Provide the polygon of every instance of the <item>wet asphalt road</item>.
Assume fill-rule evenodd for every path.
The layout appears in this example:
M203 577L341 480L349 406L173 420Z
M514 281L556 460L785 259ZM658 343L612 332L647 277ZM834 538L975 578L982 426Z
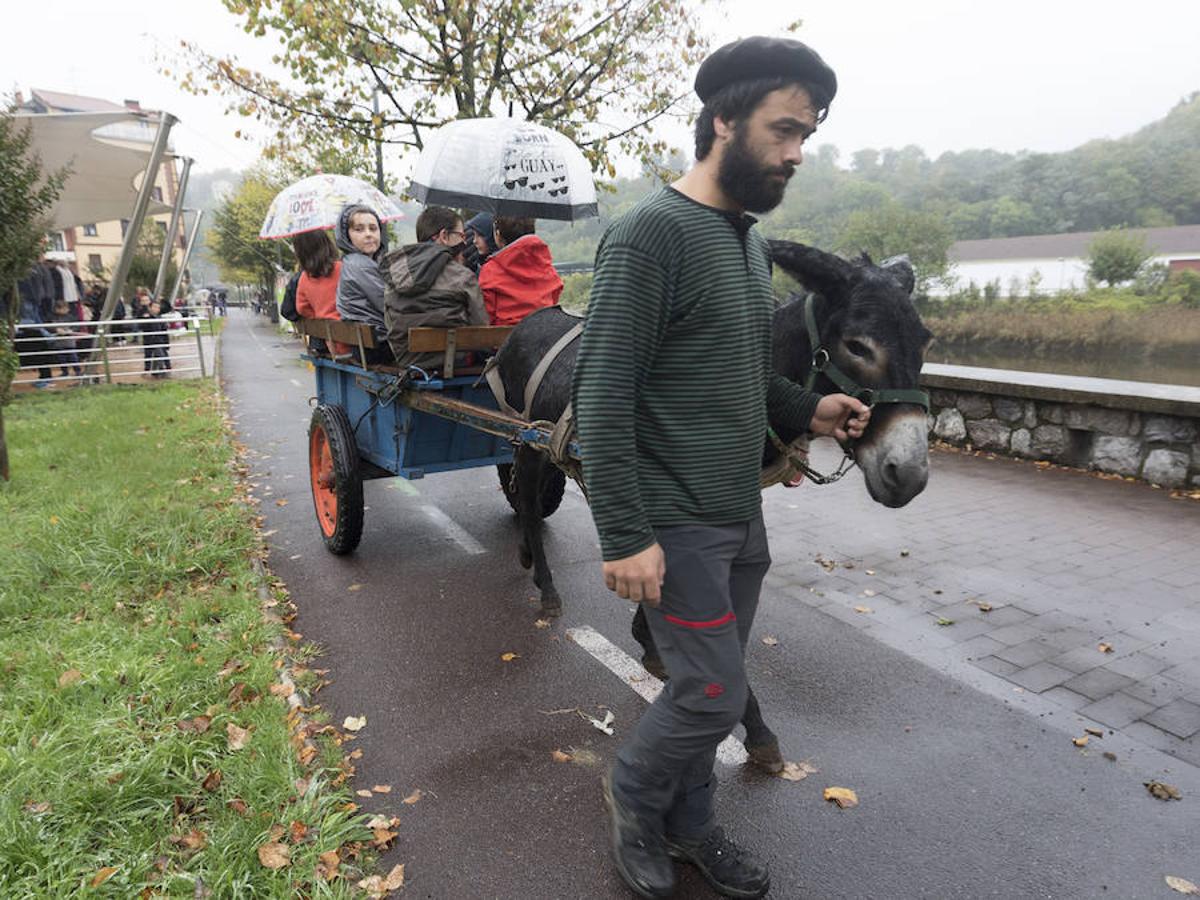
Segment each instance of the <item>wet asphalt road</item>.
M313 381L294 340L278 337L266 321L234 309L222 342L223 378L269 530L270 567L288 586L300 613L293 627L321 649L333 683L316 697L335 720L365 714L355 788L390 783L393 793L362 801L366 809L400 816L399 839L382 864L406 863L406 896L436 898L629 898L609 864L598 778L645 704L629 687L564 635L570 627L590 626L633 655L629 605L610 596L599 580L599 549L585 503L571 492L547 526L547 549L566 608L563 618L539 630L535 587L516 559L516 527L491 469L367 483L365 536L356 554L338 559L324 551L310 505L305 441ZM775 898L1170 898L1164 874L1200 880L1200 771L1121 743L1120 734L1076 750L1062 724L934 670L835 619L766 588L748 666L764 709L790 760L810 760L820 771L798 784L720 765L719 815L733 834L770 860ZM823 787L853 787L862 805L844 812L821 800ZM1182 787L1182 803L1153 800L1141 784L1155 776ZM608 738L568 709L596 714L612 709L617 735ZM680 899L714 896L681 867ZM556 763L554 749L575 753L576 762ZM424 797L409 807L399 801L418 788ZM756 639L769 632L780 640L769 650ZM1100 755L1105 746L1119 753L1115 763ZM986 477L986 461L976 460L976 477Z

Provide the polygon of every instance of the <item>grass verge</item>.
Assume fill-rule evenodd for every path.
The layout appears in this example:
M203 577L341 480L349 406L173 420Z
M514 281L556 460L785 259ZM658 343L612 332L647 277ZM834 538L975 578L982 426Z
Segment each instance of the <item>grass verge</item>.
M350 769L333 737L306 748L301 739L319 729L301 726L278 691L278 671L289 662L276 646L287 628L264 619L252 559L257 550L253 511L241 500L235 449L211 383L194 381L24 397L7 410L13 481L0 489L0 776L0 897L149 896L350 896L370 835L344 783ZM273 844L266 859L280 868L268 868L258 849Z

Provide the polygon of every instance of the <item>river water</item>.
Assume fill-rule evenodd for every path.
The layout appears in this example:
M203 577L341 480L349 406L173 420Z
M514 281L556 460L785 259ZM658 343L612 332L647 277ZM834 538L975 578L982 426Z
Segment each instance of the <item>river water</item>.
M942 346L935 342L925 357L929 362L1033 372L1038 372L1190 386L1200 386L1200 346L1191 360L1148 358L1140 354L1080 354L1043 356L1009 353L955 346Z

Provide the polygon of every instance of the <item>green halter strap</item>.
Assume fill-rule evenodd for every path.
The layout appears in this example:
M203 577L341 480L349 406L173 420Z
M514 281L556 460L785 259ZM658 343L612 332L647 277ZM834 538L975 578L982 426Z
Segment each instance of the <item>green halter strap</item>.
M804 302L805 323L812 352L812 364L804 387L813 392L818 376L822 374L829 378L842 393L859 400L869 407L885 404L910 404L919 405L928 413L931 407L928 392L917 389L871 388L862 386L838 367L827 350L821 343L815 316L814 294L809 293Z

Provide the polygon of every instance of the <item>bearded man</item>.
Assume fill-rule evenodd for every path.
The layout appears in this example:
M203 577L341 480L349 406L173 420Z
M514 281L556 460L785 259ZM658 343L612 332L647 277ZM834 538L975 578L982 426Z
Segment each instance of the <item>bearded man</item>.
M694 86L704 106L695 126L696 164L682 179L652 195L607 229L600 245L573 386L573 402L593 515L600 536L605 584L620 597L646 604L651 629L671 679L620 750L604 786L616 866L624 881L642 898L666 898L675 890L674 858L693 864L714 889L725 896L759 898L770 889L765 862L734 843L714 819L714 751L741 718L747 694L743 655L769 560L758 478L768 419L842 440L861 436L870 412L861 402L841 394L819 397L772 373L770 332L774 307L768 246L751 215L777 207L802 157L802 146L824 118L836 91L836 75L813 50L795 40L753 37L721 47L701 64Z

